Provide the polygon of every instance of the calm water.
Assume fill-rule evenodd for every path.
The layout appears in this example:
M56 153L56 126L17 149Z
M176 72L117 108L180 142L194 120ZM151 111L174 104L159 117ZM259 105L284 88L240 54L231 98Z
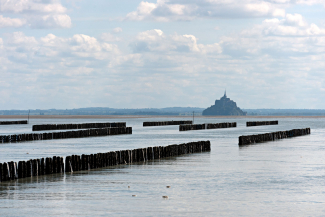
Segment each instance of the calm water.
M279 119L279 125L245 128L245 122L249 120L274 120L272 119L218 119L196 118L195 123L237 122L237 128L179 132L178 126L142 127L142 121L172 120L168 118L140 119L55 119L31 120L29 125L18 125L0 126L0 134L30 133L32 124L54 123L118 122L122 121L133 127L133 135L128 135L28 142L7 144L0 144L0 162L26 160L44 157L61 156L76 154L85 154L183 143L192 141L211 140L211 152L194 154L130 165L125 165L63 175L51 175L0 183L0 216L142 216L290 216L325 216L325 119L308 118L287 118ZM311 128L311 135L238 148L238 136L307 127ZM162 199L165 194L170 199ZM165 188L168 184L172 188Z

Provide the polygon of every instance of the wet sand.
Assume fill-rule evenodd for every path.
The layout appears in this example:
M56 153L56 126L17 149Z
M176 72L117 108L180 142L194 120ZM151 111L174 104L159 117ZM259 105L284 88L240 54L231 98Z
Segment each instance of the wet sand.
M192 120L193 116L172 116L142 115L32 115L28 118L33 119L111 119L138 118L164 118L169 119L171 118L190 119ZM202 119L207 118L205 119L218 118L236 118L240 119L245 118L259 119L263 118L265 119L286 118L315 118L313 119L320 118L325 118L325 116L195 116L195 119ZM0 115L0 119L13 119L26 120L28 117L25 115Z

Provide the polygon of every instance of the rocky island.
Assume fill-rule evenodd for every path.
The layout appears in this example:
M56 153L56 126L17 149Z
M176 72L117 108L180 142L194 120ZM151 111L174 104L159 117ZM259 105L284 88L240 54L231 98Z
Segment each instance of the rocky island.
M221 100L216 100L214 105L204 110L202 113L203 116L245 116L247 112L243 112L238 106L237 108L236 102L235 102L226 96L226 92L225 90L224 96L219 99Z

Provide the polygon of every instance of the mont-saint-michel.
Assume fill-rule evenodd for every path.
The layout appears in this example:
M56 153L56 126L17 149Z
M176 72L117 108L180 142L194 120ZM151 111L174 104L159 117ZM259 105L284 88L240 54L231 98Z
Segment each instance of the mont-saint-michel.
M203 111L202 114L204 116L244 116L248 113L242 111L238 106L237 108L236 102L235 102L229 98L227 98L226 92L225 90L224 96L219 99L221 100L215 100L215 104L208 108Z

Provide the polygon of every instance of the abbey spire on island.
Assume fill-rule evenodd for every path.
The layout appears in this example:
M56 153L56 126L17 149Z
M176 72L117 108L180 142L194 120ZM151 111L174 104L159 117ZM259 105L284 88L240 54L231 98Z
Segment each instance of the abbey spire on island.
M202 114L204 116L245 116L247 112L243 112L238 106L237 108L236 102L235 102L229 98L227 98L226 91L225 89L224 96L219 99L221 100L215 100L215 104L208 108L203 111Z

